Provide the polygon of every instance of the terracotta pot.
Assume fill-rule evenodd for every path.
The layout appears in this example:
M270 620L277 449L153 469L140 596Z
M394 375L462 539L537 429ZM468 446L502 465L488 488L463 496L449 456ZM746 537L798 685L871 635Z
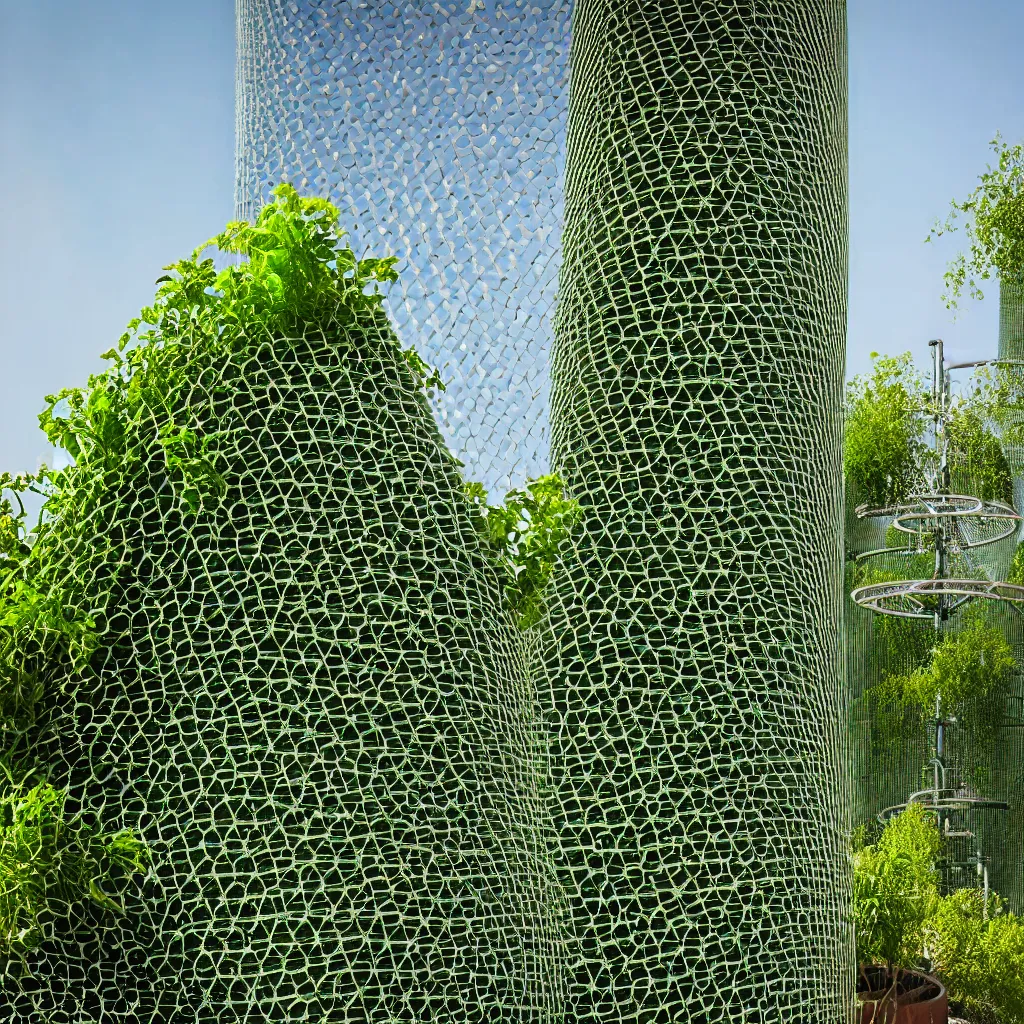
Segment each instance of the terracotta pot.
M861 967L858 979L858 996L861 1008L860 1024L948 1024L948 1000L945 988L937 978L922 972L906 970L900 971L895 991L892 990L892 977L885 967L869 965Z

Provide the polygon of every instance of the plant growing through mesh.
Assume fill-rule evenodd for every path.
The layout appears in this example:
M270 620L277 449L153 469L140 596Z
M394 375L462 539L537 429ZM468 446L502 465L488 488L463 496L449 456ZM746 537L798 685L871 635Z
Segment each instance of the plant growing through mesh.
M66 917L72 907L87 901L112 911L121 909L117 899L131 875L149 870L149 848L129 829L106 833L66 810L67 792L45 781L46 765L34 761L37 709L52 682L68 688L89 671L94 654L119 642L108 606L124 553L96 532L95 514L118 494L131 494L154 451L163 459L166 477L184 515L191 517L213 512L229 488L218 467L218 436L205 431L202 422L182 420L183 398L203 375L248 339L296 330L325 313L351 319L378 308L383 299L376 285L396 279L395 258L361 259L338 244L337 210L323 199L302 199L290 185L281 185L255 225L236 221L185 259L164 268L155 301L132 320L114 348L105 353L107 369L90 377L85 387L66 389L49 397L39 422L49 441L69 454L73 462L59 473L45 468L33 477L0 476L0 734L5 738L4 761L18 764L0 797L0 953L24 954L37 945L44 933L43 921ZM444 387L437 376L411 348L399 353L423 387ZM218 274L203 251L213 243L249 259ZM29 488L44 496L42 513L30 536L20 495Z
M528 629L542 618L544 592L558 561L560 548L578 524L581 513L579 503L565 496L563 482L557 474L550 474L527 482L524 490L512 489L508 493L502 506L487 506L487 492L481 484L473 482L466 485L466 493L480 515L482 528L504 571L504 598L520 629Z
M882 357L872 353L874 363L871 373L854 378L846 387L846 431L844 441L844 467L847 483L852 487L857 499L875 507L887 506L901 501L924 483L924 467L930 453L924 441L929 395L922 377L914 368L910 352L897 357Z
M129 829L106 835L84 823L80 817L66 813L66 793L44 782L28 788L19 787L0 798L0 955L24 955L44 939L45 921L66 916L78 905L88 901L114 913L122 913L119 897L133 874L145 873L151 865L149 848Z

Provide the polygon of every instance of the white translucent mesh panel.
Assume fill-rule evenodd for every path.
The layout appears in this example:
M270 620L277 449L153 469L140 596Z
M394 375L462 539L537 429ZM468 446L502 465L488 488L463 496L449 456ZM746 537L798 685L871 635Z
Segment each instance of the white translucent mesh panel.
M559 260L570 0L467 0L411 3L386 0L239 0L237 216L248 220L273 185L286 178L303 191L327 196L342 209L342 224L376 252L400 255L401 278L389 297L398 336L440 369L448 388L436 407L442 433L471 476L500 493L547 468L548 351Z

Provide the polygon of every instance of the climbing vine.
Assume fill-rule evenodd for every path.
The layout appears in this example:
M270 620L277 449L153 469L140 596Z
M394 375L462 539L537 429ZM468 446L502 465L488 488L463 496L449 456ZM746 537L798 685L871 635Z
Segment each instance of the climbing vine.
M560 549L579 522L581 511L578 502L565 496L563 482L557 474L550 474L527 482L525 488L509 490L503 505L487 506L487 492L479 482L466 484L466 493L480 517L482 530L504 571L504 596L506 604L521 629L527 629L539 622L543 615L545 590L557 563Z

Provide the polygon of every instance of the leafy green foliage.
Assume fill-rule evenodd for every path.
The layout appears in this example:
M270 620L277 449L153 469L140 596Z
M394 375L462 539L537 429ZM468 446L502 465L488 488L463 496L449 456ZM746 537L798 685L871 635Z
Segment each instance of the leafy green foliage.
M965 402L954 411L947 428L949 466L954 478L954 491L962 490L986 501L998 501L1013 507L1013 483L1011 470L998 438L985 426L977 412ZM956 482L957 478L964 479L963 483Z
M1020 542L1015 549L1007 576L1007 582L1017 585L1024 585L1024 542Z
M510 489L502 506L487 506L487 492L480 483L468 483L465 488L467 495L480 514L484 532L505 572L504 597L520 628L525 630L536 624L544 614L543 595L558 560L560 547L579 523L581 511L577 501L565 497L563 484L559 475L551 474L527 482L525 490Z
M937 225L927 240L957 230L962 219L970 251L958 255L950 265L945 275L946 292L944 299L948 308L955 308L966 287L973 298L983 298L980 282L991 278L994 272L1002 277L1017 276L1024 272L1024 146L1005 144L998 134L991 143L997 159L979 179L979 184L964 202L952 201L952 210L946 221Z
M877 507L898 503L923 484L925 465L930 453L923 441L927 422L922 414L927 410L929 394L921 377L914 368L910 352L896 358L873 355L874 363L871 374L857 377L846 386L846 430L844 442L844 467L847 481L854 489L859 499Z
M947 986L951 1000L962 1003L974 1021L996 1024L1024 1024L1024 921L1006 911L999 896L991 893L986 914L984 893L977 889L961 889L940 900L926 930L934 970Z
M876 844L864 846L854 853L853 914L858 961L862 964L881 964L891 969L915 967L923 945L926 925L938 902L938 875L934 866L940 843L939 830L920 805L911 804L906 810L889 821Z
M877 741L880 745L900 743L908 734L922 731L926 720L934 715L938 700L944 715L956 717L960 727L983 741L993 739L999 720L999 706L1016 664L1010 647L1002 631L986 624L980 617L973 617L960 632L947 634L933 647L929 661L910 671L885 673L879 683L870 690ZM984 773L986 765L974 765L975 772Z
M930 664L905 675L891 675L881 684L890 698L898 702L915 704L923 710L933 710L938 699L946 713L959 716L968 712L978 703L983 701L995 690L1005 685L1015 665L1011 649L1002 631L975 619L961 632L944 635L934 649Z
M58 916L86 900L118 913L123 912L118 899L134 874L146 874L151 866L148 847L129 830L107 835L96 832L78 818L65 813L66 794L45 783L19 790L0 798L0 955L22 954L34 948L43 938L43 918Z
M201 509L208 509L227 493L227 483L214 466L216 455L210 450L211 436L202 436L194 429L187 427L177 427L171 422L161 427L159 441L164 450L168 469L177 484L176 488L187 511L195 516Z

